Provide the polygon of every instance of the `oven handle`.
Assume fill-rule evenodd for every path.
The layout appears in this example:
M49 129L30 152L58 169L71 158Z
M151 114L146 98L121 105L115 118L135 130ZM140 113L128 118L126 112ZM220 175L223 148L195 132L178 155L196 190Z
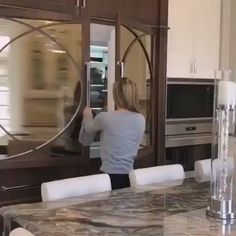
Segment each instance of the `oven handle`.
M192 136L176 137L170 137L166 136L166 148L173 147L190 146L194 145L209 144L212 142L212 135L194 135Z
M200 135L202 136L198 136L184 137L166 137L168 141L173 140L173 141L176 140L186 140L200 138L210 138L213 136L211 135Z

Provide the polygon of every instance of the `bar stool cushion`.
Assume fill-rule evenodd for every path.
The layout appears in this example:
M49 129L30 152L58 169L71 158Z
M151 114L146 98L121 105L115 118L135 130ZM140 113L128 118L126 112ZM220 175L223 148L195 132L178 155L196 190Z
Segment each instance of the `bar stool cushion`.
M199 182L209 181L210 180L211 170L211 159L207 159L203 160L199 160L194 163L194 175L195 179Z
M203 160L200 160L195 162L194 165L194 174L196 181L200 182L209 181L211 177L211 159L207 159ZM218 158L214 160L213 161L213 176L214 180L217 176L217 179L221 173L221 172L223 165L223 160L224 159ZM231 175L233 174L234 164L234 159L231 157L230 156L227 160L227 166L228 174Z
M21 227L19 227L15 229L10 232L9 236L35 236L27 230Z
M42 201L51 201L63 199L67 198L72 197L80 196L95 193L109 191L111 191L111 183L110 178L108 174L96 174L98 175L94 175L72 178L66 179L49 182L43 183L41 186L41 191Z
M144 185L158 183L163 183L168 181L172 181L184 179L185 177L184 169L183 169L182 165L178 164L173 164L175 165L168 165L139 169L133 170L129 173L130 183L131 183L131 187L136 187L140 185Z

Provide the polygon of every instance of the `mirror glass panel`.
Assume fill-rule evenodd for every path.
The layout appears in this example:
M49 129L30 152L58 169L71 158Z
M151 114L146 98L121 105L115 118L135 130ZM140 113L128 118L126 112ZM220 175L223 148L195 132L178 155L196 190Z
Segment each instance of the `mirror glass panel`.
M78 24L66 24L57 22L38 20L34 20L0 19L0 48L2 48L0 55L0 141L1 153L9 156L33 149L53 138L62 130L63 130L71 119L76 113L81 96L81 76L82 54L82 25ZM78 135L79 129L74 121L69 127L66 132L49 145L47 146L46 151L58 153L73 152L79 152L78 141Z
M145 116L146 120L146 129L144 138L141 146L146 146L151 144L151 113L152 115L151 106L151 86L152 80L151 65L151 48L152 36L140 31L123 26L121 28L121 37L120 54L122 59L123 65L123 76L127 77L135 82L137 86L138 91L139 109L141 113Z

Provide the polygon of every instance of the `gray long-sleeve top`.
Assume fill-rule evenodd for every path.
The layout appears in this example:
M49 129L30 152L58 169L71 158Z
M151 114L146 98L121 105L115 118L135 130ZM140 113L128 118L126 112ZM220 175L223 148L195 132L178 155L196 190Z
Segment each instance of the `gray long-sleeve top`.
M102 112L97 115L94 119L86 120L84 119L82 124L79 141L84 145L83 141L86 140L88 146L90 141L91 143L93 137L96 132L101 131L101 151L100 153L102 161L102 165L100 169L102 171L109 174L128 174L133 168L134 159L136 158L139 146L142 140L145 128L145 119L143 115L139 113L132 112L126 111L114 111L110 112Z

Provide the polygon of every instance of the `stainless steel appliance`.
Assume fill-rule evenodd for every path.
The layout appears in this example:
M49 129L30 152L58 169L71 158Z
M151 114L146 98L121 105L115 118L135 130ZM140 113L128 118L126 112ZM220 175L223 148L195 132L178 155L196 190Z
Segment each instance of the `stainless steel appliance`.
M169 122L167 120L166 131L166 147L173 147L184 146L197 145L211 143L212 139L212 120L206 120L208 119L204 120L192 120Z
M173 147L184 146L197 145L202 144L211 143L212 123L213 110L214 88L214 81L205 79L191 79L185 80L173 79L169 79L167 85L167 108L166 131L166 147Z

